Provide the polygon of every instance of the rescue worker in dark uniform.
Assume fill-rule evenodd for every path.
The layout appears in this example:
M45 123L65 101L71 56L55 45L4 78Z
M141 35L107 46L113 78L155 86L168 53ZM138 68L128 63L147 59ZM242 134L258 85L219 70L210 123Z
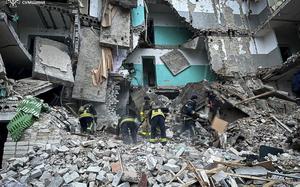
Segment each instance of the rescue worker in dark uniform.
M208 90L210 91L208 91L206 92L207 96L207 102L209 109L209 116L208 118L211 123L212 121L216 115L220 115L219 114L220 107L222 103L213 92L213 91Z
M144 103L141 109L140 114L140 119L142 123L141 128L140 126L140 130L141 130L139 134L142 136L150 136L150 127L149 114L151 107L152 103L153 105L153 100L152 102L149 96L145 96L144 99L145 102Z
M165 145L167 142L166 133L165 118L165 114L163 113L163 109L156 105L153 105L150 110L149 114L151 129L151 137L149 141L150 143L154 143L159 142L163 145ZM157 139L157 134L158 128L160 131L160 139ZM166 113L167 110L168 109L164 109Z
M132 144L130 143L136 144L137 142L137 135L140 124L140 123L136 117L135 113L132 111L130 111L128 115L124 115L119 121L117 128L117 133L116 131L117 136L120 136L120 132L121 132L122 138L124 144Z
M191 137L195 135L194 128L197 117L198 119L198 114L196 113L197 103L197 99L198 99L197 95L192 95L191 97L182 108L182 112L183 122L184 122L180 133L181 134L187 130L189 130L190 135Z
M84 132L90 133L90 134L94 132L96 127L97 121L97 113L93 105L91 104L86 104L82 106L81 106L79 110L79 119L81 127L81 131Z

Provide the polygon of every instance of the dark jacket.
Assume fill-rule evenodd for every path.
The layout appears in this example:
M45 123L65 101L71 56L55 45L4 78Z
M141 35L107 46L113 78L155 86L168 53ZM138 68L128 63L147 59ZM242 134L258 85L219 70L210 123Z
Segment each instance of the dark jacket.
M118 120L118 123L116 131L116 135L119 136L120 134L120 130L122 125L130 123L132 125L134 125L139 126L140 124L140 123L136 117L132 115L126 115L122 117Z
M182 108L182 114L186 115L190 117L194 117L192 116L194 115L196 111L195 111L197 106L197 102L194 100L190 100L192 99L188 100L184 106Z

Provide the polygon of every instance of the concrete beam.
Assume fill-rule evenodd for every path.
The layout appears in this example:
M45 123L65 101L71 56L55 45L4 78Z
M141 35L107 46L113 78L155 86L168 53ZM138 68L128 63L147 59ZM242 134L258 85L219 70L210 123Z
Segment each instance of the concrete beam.
M14 89L15 91L23 96L29 95L36 96L49 91L55 88L56 86L52 83L48 81L36 80L29 78L30 79L25 79L17 80L15 84L14 85Z
M99 38L96 34L92 29L87 27L81 28L80 41L80 49L76 73L72 96L75 99L77 99L98 102L105 102L106 97L107 79L102 84L98 86L94 86L92 82L91 70L98 67L101 62L101 48L99 44Z

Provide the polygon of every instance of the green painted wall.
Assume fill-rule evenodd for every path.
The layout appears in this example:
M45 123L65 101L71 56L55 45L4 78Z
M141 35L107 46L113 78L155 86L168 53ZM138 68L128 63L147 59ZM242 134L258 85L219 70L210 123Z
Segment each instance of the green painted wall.
M204 79L211 81L215 79L215 75L213 73L210 69L209 65L193 65L188 68L182 72L174 76L164 64L158 64L160 65L156 65L156 76L157 86L183 86L191 82L198 82ZM139 86L143 86L143 69L142 64L134 64L134 65L136 72L134 79L132 81L132 85Z
M140 6L139 4L136 8L131 9L131 20L132 26L136 27L137 26L143 25L145 20L145 12L144 7L142 2Z
M186 28L178 27L168 27L158 26L154 26L154 41L155 45L172 45L170 46L178 45L182 44L186 42L192 37L192 33L187 30Z

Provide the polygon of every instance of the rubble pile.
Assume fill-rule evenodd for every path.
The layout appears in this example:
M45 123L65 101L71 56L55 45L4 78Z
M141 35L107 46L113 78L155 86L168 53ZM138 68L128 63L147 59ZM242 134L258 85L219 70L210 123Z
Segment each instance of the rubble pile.
M119 117L120 116L116 113L117 109L118 100L117 97L119 93L120 87L117 81L114 81L110 80L107 87L106 96L105 108L104 111L106 111L97 115L101 116L98 118L98 123L102 125L99 125L100 129L107 127L111 127L114 125L112 124L117 124Z
M287 140L290 134L286 131L275 121L266 115L261 115L253 117L245 118L238 120L235 122L230 124L227 131L228 135L228 143L240 151L245 150L243 151L248 151L257 152L260 145L267 145L272 147L276 147L286 149L288 148Z
M227 151L215 148L203 148L198 150L194 147L185 143L170 142L165 146L141 142L137 145L133 146L123 145L121 141L108 138L110 134L102 134L100 138L88 139L87 137L74 135L61 131L64 138L57 144L38 144L32 147L28 153L18 158L12 158L8 160L8 166L1 172L1 186L10 183L16 184L19 183L35 186L60 186L68 184L71 186L118 186L122 187L127 186L138 186L143 180L143 175L147 175L146 180L150 186L188 186L199 182L220 184L226 179L230 179L234 182L232 169L244 168L242 162L238 168L235 164L245 159L229 150ZM287 162L286 157L292 157L288 154L284 154L280 157L273 156L272 159L276 162L282 161ZM267 168L259 167L264 172L268 172ZM280 179L274 179L277 183L284 182ZM231 165L235 166L234 168L226 167ZM250 178L245 173L243 177ZM273 179L269 178L264 180L272 181ZM203 182L198 178L203 178Z

